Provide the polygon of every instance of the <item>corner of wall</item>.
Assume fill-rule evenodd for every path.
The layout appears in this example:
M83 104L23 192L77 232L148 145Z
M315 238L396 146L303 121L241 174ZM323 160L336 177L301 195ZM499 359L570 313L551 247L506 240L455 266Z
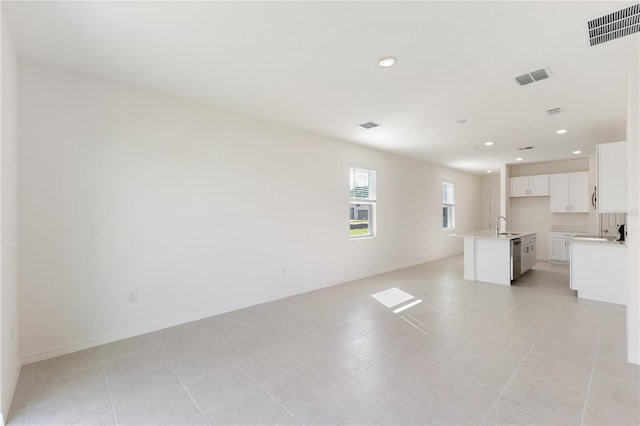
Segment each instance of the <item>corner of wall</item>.
M640 175L637 166L640 162L640 44L639 42L635 59L630 67L629 82L629 92L627 118L628 162L628 180L629 184L627 190L629 207L628 220L628 244L629 284L629 302L627 306L627 356L628 362L640 364L640 264L637 260L640 256Z
M0 119L1 123L0 142L0 303L0 412L2 425L7 418L21 367L18 345L17 314L18 283L17 276L17 57L5 19L0 10L1 32L0 40L1 50L0 85Z

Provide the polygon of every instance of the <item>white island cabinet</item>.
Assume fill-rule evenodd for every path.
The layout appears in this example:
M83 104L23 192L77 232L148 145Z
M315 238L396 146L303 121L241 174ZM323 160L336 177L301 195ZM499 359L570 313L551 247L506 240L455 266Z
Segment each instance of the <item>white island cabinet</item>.
M495 231L477 231L456 235L464 238L464 273L463 278L467 280L480 281L504 285L511 285L513 275L512 264L512 240L520 240L520 244L516 247L521 250L520 261L522 274L535 265L536 241L536 233L511 231L508 235L496 235ZM528 249L523 249L522 241Z

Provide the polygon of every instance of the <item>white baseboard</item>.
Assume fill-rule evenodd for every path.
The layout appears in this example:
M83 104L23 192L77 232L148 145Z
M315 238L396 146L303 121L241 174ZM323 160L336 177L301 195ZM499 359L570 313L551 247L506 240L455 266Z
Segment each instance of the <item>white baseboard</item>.
M444 256L439 258L427 259L417 259L413 261L365 273L337 279L326 282L316 284L296 290L278 293L269 296L253 299L249 299L242 302L217 308L191 315L153 323L91 338L79 340L69 343L32 352L22 357L22 365L43 360L102 345L171 327L191 322L260 304L316 290L397 270L451 256Z

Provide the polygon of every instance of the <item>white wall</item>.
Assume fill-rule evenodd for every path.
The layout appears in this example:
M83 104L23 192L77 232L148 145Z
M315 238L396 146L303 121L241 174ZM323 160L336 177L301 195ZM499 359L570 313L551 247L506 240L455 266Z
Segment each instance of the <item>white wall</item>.
M457 231L480 229L481 178L228 113L198 104L30 62L19 61L19 237L21 348L25 360L34 360L310 289L463 252L462 241L441 230L441 180L457 183ZM351 241L348 236L348 169L350 164L375 169L378 181L377 238ZM128 303L128 290L138 290L138 303Z
M568 160L550 161L546 162L528 163L511 165L510 174L511 177L536 175L545 174L563 173L583 171L589 170L589 157Z
M629 149L628 161L629 185L628 193L629 197L628 232L628 249L630 292L629 303L627 307L627 337L628 361L633 363L640 364L640 239L640 109L640 50L636 50L637 56L630 70L629 89L629 100L627 122L627 137Z
M1 16L1 82L0 89L1 105L0 180L0 343L0 410L2 418L6 420L20 369L20 362L18 350L18 291L17 268L17 113L17 59L8 29L3 16Z
M493 174L483 176L483 185L482 190L483 194L482 199L482 229L495 229L495 220L500 214L499 208L500 204L500 198L498 195L498 209L493 212L489 213L490 199L490 195L489 191L491 186L497 186L499 190L500 182L500 174Z

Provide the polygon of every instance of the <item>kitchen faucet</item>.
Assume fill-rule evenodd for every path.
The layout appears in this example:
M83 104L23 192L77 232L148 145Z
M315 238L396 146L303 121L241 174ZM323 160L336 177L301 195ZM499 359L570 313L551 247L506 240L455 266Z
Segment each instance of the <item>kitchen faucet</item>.
M505 223L505 232L506 230L506 225L508 225L508 222L506 217L504 216L498 216L496 219L496 236L500 235L499 234L499 221L500 219L504 219Z

